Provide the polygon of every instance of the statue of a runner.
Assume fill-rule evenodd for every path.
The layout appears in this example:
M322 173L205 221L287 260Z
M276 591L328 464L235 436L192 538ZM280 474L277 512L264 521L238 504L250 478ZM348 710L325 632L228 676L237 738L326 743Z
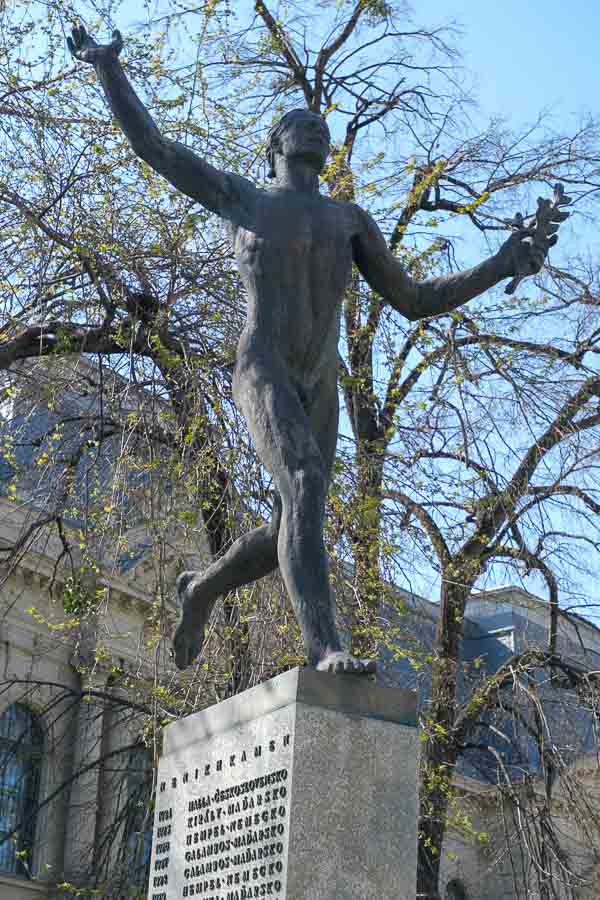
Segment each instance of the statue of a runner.
M355 204L333 200L319 194L319 177L329 154L330 134L322 116L303 109L287 113L270 134L267 153L274 185L266 191L239 176L219 171L182 144L165 138L131 87L117 58L124 44L118 31L109 45L98 45L82 26L75 27L68 46L75 57L93 65L115 117L137 155L181 191L228 222L239 271L247 293L247 320L239 342L233 385L235 401L244 416L261 461L273 477L278 493L272 521L236 541L226 554L201 572L184 572L176 583L183 612L174 639L175 662L180 669L189 666L201 650L205 627L217 597L266 575L279 567L303 635L308 664L320 670L356 673L374 671L375 662L357 659L343 649L337 629L323 536L325 502L336 448L338 424L337 364L341 304L354 261L370 286L406 319L416 320L453 310L511 275L538 272L555 237L532 244L524 240L527 232L514 233L496 255L467 271L418 283L411 279L389 249L375 221Z

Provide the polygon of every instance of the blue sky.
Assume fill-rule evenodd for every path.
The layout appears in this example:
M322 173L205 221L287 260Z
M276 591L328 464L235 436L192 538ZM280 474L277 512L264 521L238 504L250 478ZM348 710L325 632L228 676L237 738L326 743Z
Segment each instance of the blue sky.
M584 0L572 0L568 5L555 0L505 0L501 3L480 0L414 0L412 4L415 24L429 26L453 22L461 28L456 41L462 52L466 80L472 82L479 109L472 112L473 119L482 125L492 117L506 117L515 128L535 121L542 111L551 114L547 124L560 130L572 127L575 121L589 114L599 115L600 69L600 4ZM435 575L420 577L412 572L412 587L431 597L437 597L439 586ZM576 225L578 245L598 243L595 233L578 218ZM526 580L526 588L545 597L546 589L541 579L534 576ZM232 9L245 9L251 0L233 0ZM589 595L596 596L595 584L589 583ZM486 583L487 588L497 584L492 576ZM275 10L277 3L273 0L270 9ZM482 254L479 243L476 252Z
M414 20L420 25L430 26L453 22L462 30L455 42L462 51L466 79L473 82L475 95L479 102L479 110L473 110L472 118L482 124L493 116L505 116L515 128L534 121L542 110L549 112L557 129L572 127L574 119L599 112L598 94L600 77L598 38L600 34L600 4L584 0L573 0L567 5L556 0L505 0L500 4L485 0L414 0ZM231 6L238 14L238 25L251 11L254 0L231 0ZM584 243L599 244L595 233L578 219L577 240ZM434 576L413 587L430 596L437 596L437 587ZM127 0L120 15L127 9L135 19L140 15L140 6L132 0ZM545 590L539 579L531 578L527 583L528 588L545 596ZM272 0L269 7L275 12L278 2ZM590 584L590 594L596 594L595 585ZM126 22L118 22L126 29Z
M465 68L475 77L482 108L488 114L511 114L524 121L534 118L542 107L567 115L598 110L599 69L600 4L595 0L573 0L568 4L554 0L504 0L500 3L483 0L416 0L411 5L414 19L420 25L436 25L453 22L460 26L462 34L457 42L463 51ZM128 11L135 21L145 20L148 11L135 0L124 0L117 15L120 27L127 27L124 17ZM239 24L253 10L254 0L230 0L230 8L237 13ZM169 5L159 0L150 3L150 16ZM274 12L278 5L277 0L271 0L270 7Z
M415 6L415 17L420 25L454 21L463 28L458 43L462 50L464 67L473 79L479 102L479 114L485 119L495 115L505 116L515 126L535 120L541 110L550 111L557 128L566 117L570 123L582 116L600 114L600 4L591 0L572 0L567 4L554 0L504 0L500 3L481 0L420 0ZM546 590L538 579L530 578L525 586L545 598ZM584 240L597 244L594 233L587 233ZM590 584L590 596L597 596L596 585ZM590 618L598 622L598 616L591 613Z
M558 0L504 0L500 3L478 0L419 0L415 17L420 23L455 21L463 27L462 45L465 67L475 76L482 108L488 114L511 115L523 121L533 119L542 108L550 108L558 115L571 115L586 112L598 112L600 84L600 4L591 0L572 0L567 4Z
M462 48L465 69L474 77L482 109L487 114L510 115L523 122L533 119L542 108L551 109L558 115L573 115L598 111L599 71L600 4L595 0L573 0L568 4L554 0L504 0L500 3L484 0L416 0L410 5L415 23L422 25L458 24L462 32L456 43ZM127 10L135 21L145 20L147 13L136 0L124 0L115 24L126 27L123 17ZM230 9L236 12L238 25L253 13L254 0L230 0ZM150 3L150 16L169 5L159 0ZM279 4L276 0L270 0L270 9L275 12Z

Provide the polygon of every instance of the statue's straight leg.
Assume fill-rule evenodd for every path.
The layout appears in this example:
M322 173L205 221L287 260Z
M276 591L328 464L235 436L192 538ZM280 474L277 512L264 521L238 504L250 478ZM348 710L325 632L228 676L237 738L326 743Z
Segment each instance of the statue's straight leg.
M339 651L341 647L336 625L323 534L325 505L337 429L337 398L335 376L335 362L326 382L320 385L330 402L310 404L313 420L305 409L299 391L283 365L270 350L255 344L240 353L234 377L234 392L236 403L243 413L259 457L274 479L282 504L282 510L278 541L279 567L303 635L308 660L313 666L329 651ZM316 436L320 425L326 429L325 453L331 458L325 459ZM330 406L328 418L324 408Z

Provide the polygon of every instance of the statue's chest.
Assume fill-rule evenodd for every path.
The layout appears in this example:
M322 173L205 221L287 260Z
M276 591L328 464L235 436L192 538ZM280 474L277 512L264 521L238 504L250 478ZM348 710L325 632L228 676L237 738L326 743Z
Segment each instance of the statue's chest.
M327 249L344 241L344 223L327 208L316 205L314 207L290 204L287 208L282 204L271 204L262 209L254 229L239 229L236 245L236 251L247 263L258 256L283 259L292 257L303 258L326 253Z

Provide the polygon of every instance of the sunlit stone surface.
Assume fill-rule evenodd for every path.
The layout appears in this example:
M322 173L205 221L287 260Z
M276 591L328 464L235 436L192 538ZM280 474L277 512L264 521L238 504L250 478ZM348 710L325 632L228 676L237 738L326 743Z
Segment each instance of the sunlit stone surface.
M149 900L245 900L267 896L279 900L415 900L417 809L415 699L410 691L374 687L366 678L321 673L299 668L166 728L166 748L159 768Z

